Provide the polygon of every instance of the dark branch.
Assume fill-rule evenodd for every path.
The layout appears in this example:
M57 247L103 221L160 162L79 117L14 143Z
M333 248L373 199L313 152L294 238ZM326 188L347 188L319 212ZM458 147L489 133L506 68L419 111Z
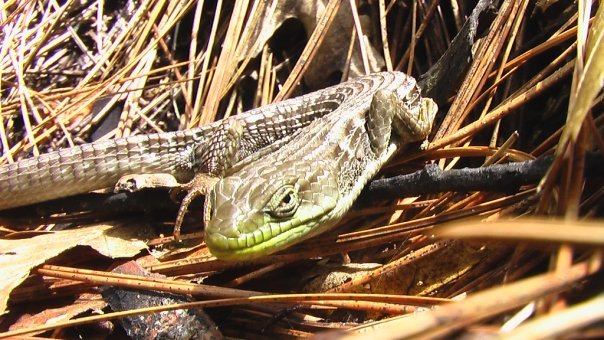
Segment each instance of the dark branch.
M373 180L365 189L364 194L373 197L389 198L402 197L453 191L458 192L486 191L512 193L517 191L521 185L537 184L545 174L552 162L554 156L547 156L539 159L528 161L494 165L478 168L472 168L456 169L445 172L435 165L429 165L425 168L414 173L383 179ZM604 164L604 158L599 154L589 154L587 158L586 175L602 175L600 170Z

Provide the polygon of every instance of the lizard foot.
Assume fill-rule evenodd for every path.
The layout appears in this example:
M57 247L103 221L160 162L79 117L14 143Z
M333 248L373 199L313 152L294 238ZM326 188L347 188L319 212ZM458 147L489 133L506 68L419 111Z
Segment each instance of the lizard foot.
M180 230L186 213L191 202L196 198L200 196L207 196L218 180L220 178L201 173L196 175L191 181L172 190L171 197L174 199L177 194L182 191L188 191L182 201L176 218L173 235L175 240L180 240ZM209 202L206 198L204 205L204 220L205 222L211 207Z

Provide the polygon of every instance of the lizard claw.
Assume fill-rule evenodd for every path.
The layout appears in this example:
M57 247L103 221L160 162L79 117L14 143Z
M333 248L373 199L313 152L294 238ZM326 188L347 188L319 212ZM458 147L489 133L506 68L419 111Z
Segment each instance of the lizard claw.
M177 194L182 191L187 191L186 195L183 199L176 217L173 235L175 240L180 240L180 231L184 218L189 206L194 199L200 196L207 196L219 178L205 174L197 174L191 181L178 187L171 191L170 195L174 199ZM207 213L210 208L208 200L206 200L204 211Z

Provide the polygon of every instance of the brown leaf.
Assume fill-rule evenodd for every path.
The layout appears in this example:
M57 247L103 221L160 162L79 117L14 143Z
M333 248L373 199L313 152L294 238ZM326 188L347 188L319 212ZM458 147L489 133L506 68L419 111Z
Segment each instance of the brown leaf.
M29 239L11 240L0 240L0 266L3 270L3 274L0 280L0 313L4 313L10 292L28 276L31 269L62 253L78 245L91 247L103 255L113 258L122 257L131 257L139 253L142 249L146 249L146 245L139 237L141 229L132 227L132 225L125 226L119 225L96 225L73 230L60 231L50 234L38 236Z

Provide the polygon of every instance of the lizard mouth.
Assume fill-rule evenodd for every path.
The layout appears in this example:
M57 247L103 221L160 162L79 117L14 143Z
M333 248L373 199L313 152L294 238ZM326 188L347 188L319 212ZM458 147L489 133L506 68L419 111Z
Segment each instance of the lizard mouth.
M260 226L253 224L252 229L248 222L246 227L232 228L230 233L212 232L210 229L206 234L206 243L211 253L219 259L230 260L247 260L274 253L291 245L302 241L316 234L314 231L323 219L319 218L318 220L309 219L303 223L294 224L300 220L289 220L265 223ZM240 232L241 229L247 230L254 229L253 231L244 232Z

